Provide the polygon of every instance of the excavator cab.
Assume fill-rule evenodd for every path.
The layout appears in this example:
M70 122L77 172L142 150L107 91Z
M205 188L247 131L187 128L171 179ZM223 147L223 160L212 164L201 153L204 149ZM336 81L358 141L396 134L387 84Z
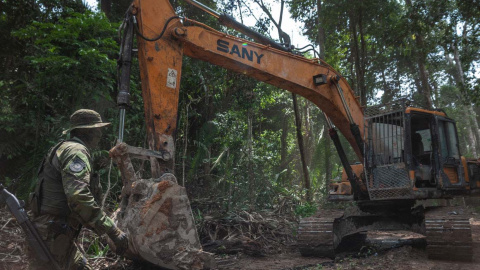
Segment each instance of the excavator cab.
M465 158L460 155L457 131L455 121L447 117L444 112L434 111L430 111L409 107L406 114L407 132L410 136L410 145L409 166L414 182L413 188L419 191L415 198L422 198L425 193L420 190L434 189L441 190L447 195L453 190L459 191L461 190L465 191L469 181L468 173L465 169L467 166Z
M468 191L469 174L466 159L460 155L457 132L455 122L442 111L434 111L411 107L409 100L402 100L395 103L373 107L366 110L365 125L365 172L368 191L371 200L415 199L441 198Z
M412 111L410 115L411 131L411 151L412 155L411 168L414 172L415 180L415 188L434 188L443 189L447 191L452 188L457 189L466 187L468 174L465 174L462 160L466 160L460 154L456 126L453 120L446 117L445 113L439 112L430 113L424 112Z

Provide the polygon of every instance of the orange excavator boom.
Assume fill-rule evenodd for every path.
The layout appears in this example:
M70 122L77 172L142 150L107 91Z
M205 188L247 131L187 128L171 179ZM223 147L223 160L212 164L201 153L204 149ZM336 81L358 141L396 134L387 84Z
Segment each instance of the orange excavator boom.
M178 17L167 0L137 0L132 3L131 11L138 25L138 55L140 66L149 145L151 149L168 151L173 156L174 149L173 138L176 130L182 59L183 55L202 60L251 77L302 96L311 101L324 112L352 146L361 162L363 158L362 148L363 126L363 111L353 91L344 78L328 64L319 59L310 59L266 45L256 43L220 32L200 23ZM173 170L173 158L171 163L156 169L162 172ZM355 135L352 131L351 126L356 124L359 134Z

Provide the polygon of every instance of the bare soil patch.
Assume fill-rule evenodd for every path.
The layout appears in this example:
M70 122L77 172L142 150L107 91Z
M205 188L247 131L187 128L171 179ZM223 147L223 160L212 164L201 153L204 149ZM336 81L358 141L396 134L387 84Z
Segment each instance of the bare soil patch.
M261 254L246 254L241 248L233 254L216 255L220 269L293 269L336 269L398 269L402 270L411 269L417 270L434 269L480 269L480 216L475 213L469 213L471 219L474 248L474 262L457 262L448 258L442 261L428 260L424 248L406 245L384 251L372 249L363 250L360 254L347 254L334 260L326 258L310 258L302 257L296 250L295 242L285 235L287 229L284 217L274 221L275 217L262 218L254 215L246 219L242 218L238 220L244 227L240 228L238 224L234 222L225 227L245 229L250 227L252 234L245 230L243 237L249 237L249 239L243 238L242 243L258 242L262 250ZM28 269L28 259L25 253L26 243L21 229L6 208L0 208L0 270L21 270ZM94 269L125 269L129 270L156 269L132 261L120 258L109 251L102 256L98 257L89 256L89 262ZM419 237L406 232L396 232L392 234L386 234L382 232L373 232L369 234L369 239L388 239L388 237L409 239ZM96 237L86 229L80 236L80 245L86 250L92 244L90 240ZM255 236L253 231L258 228L262 229L263 238L259 235ZM256 252L258 245L254 245L252 252ZM274 222L275 226L270 226L267 222ZM106 243L105 239L100 238L101 242ZM227 221L218 222L214 224L221 224ZM231 237L235 231L231 229ZM211 226L215 221L209 221Z

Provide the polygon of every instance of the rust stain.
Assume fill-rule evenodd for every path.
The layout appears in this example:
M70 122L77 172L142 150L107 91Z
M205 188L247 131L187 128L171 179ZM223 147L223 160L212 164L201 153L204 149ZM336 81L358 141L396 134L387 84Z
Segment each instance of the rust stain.
M168 217L169 217L171 212L172 206L172 198L169 198L165 200L165 201L161 206L159 210L159 212L163 213L164 214Z
M203 268L203 263L199 258L195 258L195 259L191 266L191 269L203 269L204 267Z
M172 186L172 183L167 181L162 181L158 184L157 188L161 193L165 192L165 190Z
M167 229L167 226L164 224L162 224L161 227L160 227L156 229L156 233L157 235L161 233L163 231Z
M146 202L141 211L142 215L145 215L154 203L162 199L163 195L168 188L172 186L172 183L168 181L162 181L158 183L157 187L158 193L152 197L149 201Z

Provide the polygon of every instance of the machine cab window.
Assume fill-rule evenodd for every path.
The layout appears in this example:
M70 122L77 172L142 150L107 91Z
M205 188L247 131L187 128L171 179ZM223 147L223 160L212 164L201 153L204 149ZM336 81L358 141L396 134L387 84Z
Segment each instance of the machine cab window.
M410 129L411 147L410 151L411 153L411 164L415 173L415 187L432 187L436 185L435 180L434 171L432 135L432 127L434 122L434 118L431 114L419 113L411 113Z
M439 119L438 123L439 137L439 149L440 155L442 159L442 163L453 164L460 159L460 155L458 145L455 123L451 121L444 119Z
M412 113L411 122L411 150L414 164L419 165L417 164L431 165L432 142L432 138L431 125L432 119L431 115L417 114Z

